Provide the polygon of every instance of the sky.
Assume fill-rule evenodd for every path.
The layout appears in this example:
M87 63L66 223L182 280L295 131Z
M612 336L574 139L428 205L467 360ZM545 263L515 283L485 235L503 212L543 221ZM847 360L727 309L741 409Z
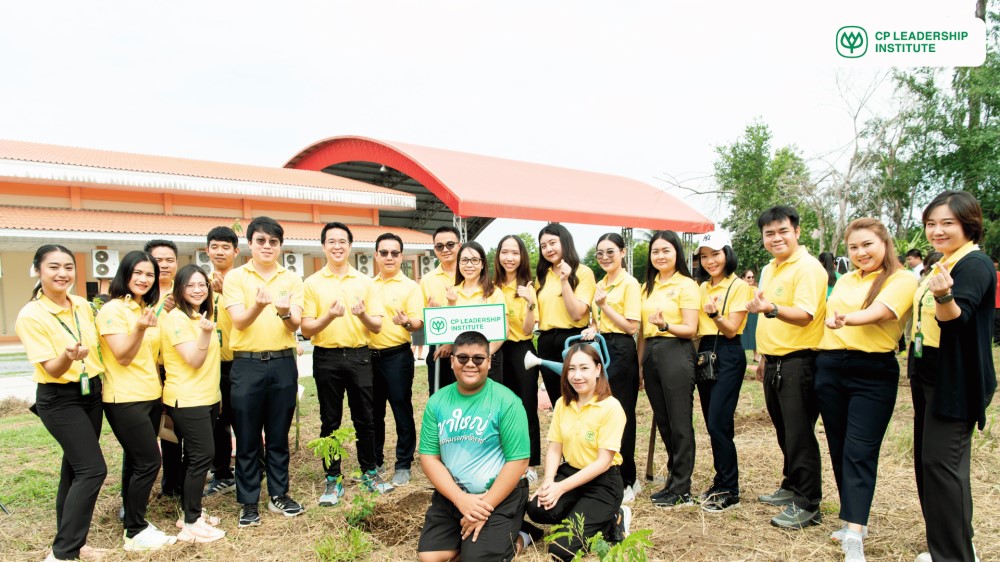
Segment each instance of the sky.
M54 0L50 2L5 2L0 9L0 138L279 167L305 147L330 136L357 135L628 176L680 196L716 221L725 215L714 198L671 187L674 182L702 192L711 192L715 147L733 142L754 118L771 126L775 147L794 143L806 157L836 150L851 140L851 122L837 82L851 84L847 91L863 89L886 69L838 68L822 57L803 60L803 52L833 37L812 32L867 5L854 0L814 8L792 0L691 2L641 0L622 4L586 0L541 2L377 1L179 1L168 3L110 1L89 3ZM497 221L479 238L487 247L509 232L537 232L542 222ZM619 228L571 226L583 251L603 232ZM942 2L882 0L908 10L940 10ZM872 106L877 112L892 109L892 87L886 80Z

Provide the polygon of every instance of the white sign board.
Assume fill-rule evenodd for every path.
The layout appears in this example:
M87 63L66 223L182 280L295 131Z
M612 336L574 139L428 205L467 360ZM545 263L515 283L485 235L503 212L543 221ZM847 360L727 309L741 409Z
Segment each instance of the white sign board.
M484 304L447 307L425 308L424 313L425 340L428 345L440 345L453 343L456 337L463 332L474 331L481 333L490 341L502 341L507 339L506 313L504 304Z

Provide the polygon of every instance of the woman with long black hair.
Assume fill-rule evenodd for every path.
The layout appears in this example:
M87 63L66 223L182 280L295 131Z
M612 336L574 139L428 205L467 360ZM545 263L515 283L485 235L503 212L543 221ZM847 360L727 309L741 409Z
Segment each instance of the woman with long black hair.
M531 449L529 461L529 474L540 464L540 427L538 415L538 366L527 370L523 360L528 353L536 353L533 341L533 333L536 320L537 297L531 279L529 256L525 244L517 235L506 235L499 241L494 261L494 283L503 293L507 317L507 338L502 347L502 360L503 383L521 399L527 414Z
M701 496L703 510L712 513L721 513L740 505L740 493L737 450L734 441L734 419L746 366L746 357L741 339L747 316L746 305L753 297L753 291L747 283L736 276L738 262L728 233L716 231L705 234L701 239L697 248L702 274L700 289L701 307L698 324L700 337L699 352L713 350L717 358L716 368L717 380L702 382L697 385L702 411L711 442L715 474L711 486Z
M214 306L212 290L208 275L198 265L188 264L179 271L174 282L172 294L175 307L161 319L162 345L165 373L163 400L167 414L173 419L175 432L183 444L184 472L182 499L183 515L178 524L181 530L177 538L182 541L203 543L216 541L224 537L226 533L212 525L218 523L218 519L202 514L202 495L208 470L214 457L214 427L218 419L222 397L219 387L221 372L221 336L217 335L213 319Z
M540 256L536 270L535 288L537 293L539 330L538 347L538 356L542 359L561 362L566 339L579 335L588 324L590 307L596 289L595 276L588 266L581 264L571 233L562 224L553 223L545 226L539 233L539 248ZM542 368L541 373L550 402L554 405L560 396L560 376Z
M989 257L978 248L983 235L982 210L977 200L968 192L946 191L936 196L924 210L922 218L927 239L943 256L921 282L914 295L914 318L908 365L914 409L914 454L917 487L925 522L929 552L916 557L918 562L951 561L971 562L976 559L973 543L970 461L972 432L977 425L981 431L986 423L985 409L989 406L996 388L996 374L992 359L991 336L996 294L996 272Z
M37 383L35 409L43 424L64 451L56 500L56 534L47 561L74 560L95 552L85 545L96 501L108 470L99 444L102 422L101 400L103 367L98 350L98 342L92 310L86 299L69 293L77 281L75 257L70 250L60 245L43 245L34 254L32 269L39 279L29 302L21 309L15 324L15 330L24 347L28 359L34 366L33 380Z
M690 275L679 236L674 231L656 231L650 239L645 282L642 287L642 326L637 348L640 359L640 385L644 382L656 424L668 454L668 478L664 488L650 496L654 506L669 508L694 505L690 493L695 457L695 440L692 420L695 360L692 339L697 335L699 311L701 307L700 289Z
M599 332L607 343L610 359L607 375L612 395L619 401L626 415L626 422L620 452L622 457L621 474L624 484L624 503L634 500L641 487L638 480L635 459L636 427L636 407L639 389L639 365L634 336L639 328L641 317L641 291L638 281L622 267L625 250L625 240L618 233L606 233L599 238L596 249L597 261L606 274L597 284L592 307L592 323L583 333L583 340L593 340Z
M156 363L160 345L160 337L154 305L159 301L159 268L154 258L146 252L132 251L125 255L109 288L110 301L102 306L97 316L97 325L106 372L103 396L105 415L124 452L122 482L125 513L125 551L158 550L177 541L175 537L166 534L145 519L150 494L160 468L161 456L157 441L162 411L162 389Z

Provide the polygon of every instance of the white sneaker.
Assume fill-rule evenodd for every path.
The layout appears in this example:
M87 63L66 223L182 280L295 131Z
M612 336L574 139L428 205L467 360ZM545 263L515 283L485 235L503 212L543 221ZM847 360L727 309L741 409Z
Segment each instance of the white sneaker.
M916 557L915 562L933 562L932 558L929 552L923 552ZM975 558L975 562L981 562L980 558L979 558L974 545L973 546L973 550Z
M641 493L642 487L639 480L637 479L631 486L633 493L636 497Z
M176 544L177 537L167 535L161 531L152 524L147 522L147 527L133 538L124 537L124 551L149 551L158 550L169 545Z
M866 562L863 547L863 542L855 538L851 538L843 541L842 546L842 550L844 553L844 562Z
M830 535L831 540L838 542L842 542L848 528L846 522L842 528L835 531ZM869 529L867 525L863 525L861 534L863 539L867 539L869 535Z
M194 543L207 543L216 541L225 537L225 532L210 525L200 518L196 523L190 524L184 524L183 528L178 535L177 540Z
M55 557L53 552L50 551L47 556L44 560L43 562L62 562L63 560L64 559L59 559Z
M634 501L636 497L631 486L624 487L624 490L622 504L630 503Z
M221 522L220 518L216 516L209 515L204 509L200 518L199 516L198 522L204 522L213 527L218 526ZM175 526L179 529L183 529L185 525L184 518L182 517L175 522Z
M537 471L533 468L529 468L525 471L525 476L530 486L537 482L538 477Z

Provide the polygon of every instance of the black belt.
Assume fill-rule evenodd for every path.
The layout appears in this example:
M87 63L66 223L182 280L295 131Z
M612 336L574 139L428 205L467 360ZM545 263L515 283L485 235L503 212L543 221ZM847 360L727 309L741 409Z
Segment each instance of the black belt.
M406 343L383 349L371 349L371 356L374 358L384 358L395 355L404 351L411 351L411 344Z
M816 356L817 352L808 348L807 350L799 350L783 355L764 355L766 362L775 362L794 359L810 358Z
M290 349L286 349L277 351L249 352L245 351L233 351L234 358L239 358L252 359L264 361L280 358L294 356L296 350Z

